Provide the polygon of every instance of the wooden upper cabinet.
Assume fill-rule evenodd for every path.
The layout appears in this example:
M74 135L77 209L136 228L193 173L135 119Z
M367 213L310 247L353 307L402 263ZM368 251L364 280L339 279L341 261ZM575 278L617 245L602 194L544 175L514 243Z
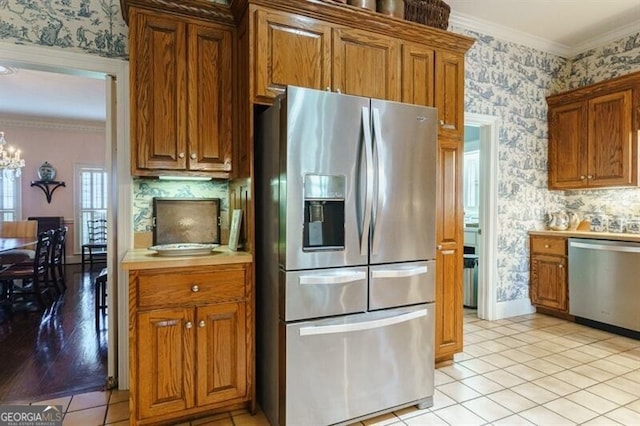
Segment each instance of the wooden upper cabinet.
M588 135L588 186L593 187L618 186L627 186L633 184L632 178L634 174L632 163L633 148L632 123L632 89L596 97L588 101L589 130ZM637 167L637 157L635 161Z
M232 163L232 99L233 95L232 76L233 67L231 54L233 41L231 31L200 25L189 25L188 30L188 135L189 151L188 170L230 172Z
M560 94L548 97L549 151L548 164L550 189L575 189L609 187L638 186L638 135L640 127L640 72L638 72Z
M435 62L435 53L434 49L420 44L405 42L402 47L402 102L426 106L434 106Z
M439 129L440 136L458 139L462 139L464 123L464 55L450 52L441 51L437 51L435 62L435 105L438 109Z
M549 112L549 138L548 159L549 187L553 189L576 188L586 184L587 170L587 106L585 102L576 102L558 107Z
M178 156L180 152L185 153L187 148L185 128L186 110L186 63L183 59L186 55L186 25L182 22L153 14L147 14L132 8L130 20L131 60L132 145L134 158L132 162L133 175L139 169L186 169L186 158Z
M265 102L262 98L271 99L284 92L287 85L292 85L324 90L331 87L331 26L321 21L282 12L258 9L255 13L256 30L255 35L255 69L253 73L255 77L255 94L259 101Z
M217 172L223 177L231 171L232 147L232 100L233 96L232 67L233 34L230 29L193 20L183 20L174 16L131 8L130 13L132 131L132 174L139 176L155 176L169 172L196 172L190 174Z
M345 94L397 101L401 100L399 60L400 56L400 40L359 30L340 28L335 28L333 36L333 89Z

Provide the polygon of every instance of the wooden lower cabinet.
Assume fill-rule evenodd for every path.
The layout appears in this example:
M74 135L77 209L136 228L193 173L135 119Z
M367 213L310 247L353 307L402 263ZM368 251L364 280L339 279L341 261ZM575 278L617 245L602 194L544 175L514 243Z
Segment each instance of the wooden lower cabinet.
M463 299L462 286L464 233L462 225L463 221L463 212L461 192L462 141L458 139L450 139L440 138L438 142L438 153L436 235L437 245L436 270L436 318L435 357L437 362L451 360L455 353L462 351L463 345Z
M248 313L252 308L248 265L227 265L211 267L130 271L131 324L130 328L131 356L131 418L138 424L153 424L234 408L253 399L252 325ZM162 289L156 294L151 294L155 287Z
M537 236L531 235L530 240L531 255L530 262L530 295L531 301L541 312L568 316L568 285L567 262L567 241L565 237Z

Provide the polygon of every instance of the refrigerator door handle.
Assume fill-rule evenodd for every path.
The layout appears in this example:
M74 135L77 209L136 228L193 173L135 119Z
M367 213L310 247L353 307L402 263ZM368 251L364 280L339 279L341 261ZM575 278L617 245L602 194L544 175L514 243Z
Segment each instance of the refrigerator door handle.
M352 273L336 275L321 275L317 274L313 275L303 275L299 277L299 284L304 285L344 284L354 282L361 281L367 278L366 272L362 271Z
M376 270L372 271L372 278L395 278L410 277L419 275L424 274L428 272L427 266L421 266L408 269L400 269L380 270Z
M364 138L366 166L366 179L365 202L361 240L360 252L362 256L366 256L368 253L368 246L369 230L371 217L374 179L373 160L373 152L371 131L371 127L369 122L370 116L370 112L368 107L362 107L362 123Z
M382 176L381 170L377 170L378 184L378 189L376 192L376 207L374 212L373 227L373 239L371 252L375 255L378 254L378 251L380 240L378 229L380 217L377 213L382 210L381 202L379 178ZM378 151L378 141L382 141L382 128L380 120L380 112L378 108L372 108L373 116L373 134L374 132L373 140L376 147L376 154ZM381 162L378 160L378 167L381 168Z
M419 318L427 316L427 309L421 309L421 310L410 312L392 317L369 321L352 323L321 326L301 327L299 331L300 336L322 335L362 331L381 328L409 321Z

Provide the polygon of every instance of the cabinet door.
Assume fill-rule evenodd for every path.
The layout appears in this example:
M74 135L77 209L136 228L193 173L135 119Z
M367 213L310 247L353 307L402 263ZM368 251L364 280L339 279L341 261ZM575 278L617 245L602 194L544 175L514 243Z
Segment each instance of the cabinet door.
M461 189L461 141L451 141L440 139L439 146L437 188L437 225L436 229L438 250L436 268L436 360L452 359L453 354L462 350L463 326L462 273L463 267L463 232L462 228L463 218L460 193Z
M342 93L373 98L397 101L401 100L400 81L400 59L399 55L400 43L397 39L390 38L359 30L339 28L334 30L333 37L333 89Z
M141 312L137 317L137 357L138 377L134 378L137 384L138 413L140 419L184 410L194 405L193 373L194 369L195 339L194 315L192 309L164 309Z
M434 89L435 79L434 75L435 59L435 53L433 49L419 44L411 43L404 43L402 47L402 102L426 106L434 106Z
M247 341L245 303L224 303L199 307L197 311L198 331L197 356L197 402L198 406L245 397L247 393Z
M439 120L440 122L439 135L457 139L462 139L464 120L464 55L447 52L437 51L435 62L435 105L438 109Z
M231 172L232 126L232 31L192 24L188 28L188 110L189 170Z
M536 255L531 258L531 272L530 295L533 304L562 311L567 311L567 287L566 258L552 256Z
M548 114L549 126L548 171L548 185L550 189L562 189L586 187L588 182L587 161L587 102L577 102L555 107L551 107Z
M622 186L635 184L632 169L633 138L632 131L632 89L625 91L599 96L589 100L588 105L589 113L588 154L589 187Z
M175 19L146 13L133 9L130 16L131 66L131 78L132 162L132 174L137 175L139 169L147 170L151 169L182 170L186 168L186 105L185 101L186 87L186 24Z
M255 93L257 97L271 99L283 92L287 85L292 85L323 90L331 86L331 70L330 66L331 56L331 28L328 24L312 19L281 12L257 10L255 14L256 25L255 42Z

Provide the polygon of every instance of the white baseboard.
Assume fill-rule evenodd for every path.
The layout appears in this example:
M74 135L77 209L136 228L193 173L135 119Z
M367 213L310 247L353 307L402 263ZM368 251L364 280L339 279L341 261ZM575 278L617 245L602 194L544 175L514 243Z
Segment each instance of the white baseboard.
M534 313L536 311L529 298L521 299L501 302L496 303L496 312L495 320Z

